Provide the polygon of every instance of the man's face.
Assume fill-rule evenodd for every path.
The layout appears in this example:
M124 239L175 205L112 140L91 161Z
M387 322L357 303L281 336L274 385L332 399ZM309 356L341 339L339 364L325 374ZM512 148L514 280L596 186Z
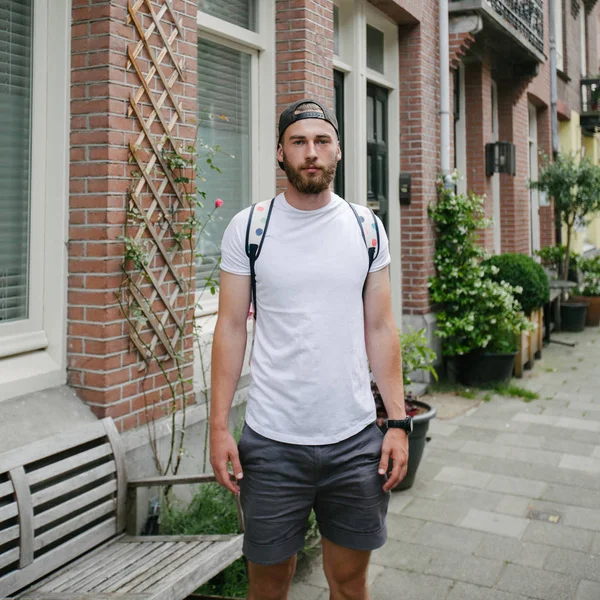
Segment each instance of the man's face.
M285 131L277 152L278 161L282 162L289 181L301 194L318 194L328 189L335 176L337 164L341 157L341 153L337 136L334 127L329 123L321 119L305 119L296 122L289 126Z

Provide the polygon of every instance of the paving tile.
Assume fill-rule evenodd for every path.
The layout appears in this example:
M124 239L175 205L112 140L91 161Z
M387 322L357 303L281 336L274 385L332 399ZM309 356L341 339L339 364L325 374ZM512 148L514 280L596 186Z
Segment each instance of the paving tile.
M460 423L465 425L471 427L479 428L492 431L503 431L515 433L526 431L528 422L518 422L509 418L505 421L502 421L490 419L482 419L475 417L471 417Z
M516 460L529 463L539 464L553 466L557 466L563 457L562 453L552 451L531 449L532 448L513 448L508 448L507 458L511 460Z
M425 521L420 520L397 515L389 514L387 518L387 522L388 538L400 541L405 541L412 542L421 532L425 525Z
M594 532L569 527L564 524L554 524L537 521L531 521L522 538L522 541L526 541L563 548L585 551L591 548L594 538Z
M401 598L405 600L422 600L426 599L445 600L453 583L451 579L444 578L388 568L378 577L370 590L371 598L378 600L397 600Z
M394 514L400 514L405 508L408 505L413 501L414 497L404 491L401 492L394 492L392 493L388 508L388 512Z
M591 490L580 487L566 486L550 484L542 494L542 499L550 501L554 501L565 504L589 508L595 508L600 507L600 491Z
M432 437L437 435L442 436L451 436L455 433L459 426L453 424L445 423L437 419L433 419L430 423L428 434L431 434Z
M596 582L581 580L577 589L577 594L574 600L596 600L600 599L600 584Z
M461 582L458 582L452 589L450 593L445 600L527 600L526 596L512 594L507 592L490 589L489 587L478 586Z
M500 458L505 458L508 454L509 449L505 447L492 444L479 442L465 442L460 451L460 452Z
M423 572L439 549L407 542L398 542L394 540L388 540L388 542L381 548L373 552L371 562L376 565L406 570Z
M500 560L507 563L513 563L541 569L549 553L552 549L551 546L529 542L523 542L519 540L491 534L487 534L475 553L476 555L492 559Z
M451 551L445 550L438 550L425 570L425 574L435 575L469 583L491 587L498 581L501 572L504 566L504 562L500 560L461 554L455 550Z
M580 456L592 456L594 449L594 445L575 441L568 439L557 438L555 436L551 438L543 438L542 449L547 450L551 450L568 454L572 454Z
M447 466L442 469L435 478L436 481L442 481L467 487L480 488L484 488L488 485L492 478L492 475L488 473L475 471L456 467Z
M600 432L600 422L595 421L591 421L584 419L576 419L567 417L563 417L558 419L557 426L561 428L566 428L584 431Z
M323 587L319 587L299 582L295 582L291 588L289 596L290 600L319 600L323 593ZM326 592L327 596L328 592Z
M533 423L539 425L546 425L550 426L557 427L558 425L559 418L555 417L541 415L537 415L528 413L521 412L513 415L513 421L520 423Z
M517 538L520 538L529 524L527 519L474 509L469 509L468 514L460 525L465 528Z
M459 547L464 554L473 553L476 548L481 542L483 536L482 532L436 523L426 523L412 541L417 544L454 551Z
M596 531L600 531L600 510L595 510L586 508L574 507L567 507L565 518L565 523L566 525L583 529Z
M592 453L592 456L596 458L600 459L600 446L595 446Z
M539 436L524 434L500 433L495 438L492 443L496 445L504 446L510 446L530 448L541 448L545 438Z
M428 449L441 449L455 451L459 451L467 442L464 440L454 437L442 437L444 436L436 437L432 437L432 438L428 445Z
M547 558L544 568L547 570L571 575L581 579L591 580L600 583L600 557L586 552L581 552L560 548L553 548Z
M464 502L458 501L420 499L417 501L413 502L401 512L403 515L433 522L444 523L452 525L457 525L463 520L467 513L469 507Z
M503 497L502 495L497 493L458 486L451 486L440 498L440 503L445 505L446 503L453 504L458 503L465 507L476 508L484 510L499 503Z
M547 487L545 483L522 478L496 475L492 477L487 487L488 491L495 491L508 494L515 495L525 496L529 498L539 498Z
M600 458L580 456L567 454L562 459L559 464L560 468L579 470L597 474L600 473Z
M424 481L419 479L415 482L410 490L410 492L414 497L434 499L439 498L451 485L450 483L435 481Z
M503 495L498 503L494 508L494 511L504 514L520 517L526 517L531 500L527 497L510 495Z
M600 533L596 533L590 550L590 552L595 555L600 555Z
M576 578L519 565L508 564L504 569L497 587L502 590L542 600L573 600L577 582Z

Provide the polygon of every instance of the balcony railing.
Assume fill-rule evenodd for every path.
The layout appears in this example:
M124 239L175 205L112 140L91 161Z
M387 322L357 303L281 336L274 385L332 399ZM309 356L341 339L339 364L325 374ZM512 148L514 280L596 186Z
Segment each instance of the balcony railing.
M528 39L529 42L538 50L543 53L544 49L543 30L543 0L484 0L497 14L501 16ZM465 0L450 0L453 2L459 2Z
M600 75L595 76L590 76L581 79L581 114L580 119L581 127L586 130L596 130L600 125Z

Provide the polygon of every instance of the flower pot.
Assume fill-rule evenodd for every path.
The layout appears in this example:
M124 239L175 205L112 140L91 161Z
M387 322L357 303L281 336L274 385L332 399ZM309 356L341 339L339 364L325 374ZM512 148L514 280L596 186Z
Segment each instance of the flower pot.
M562 303L560 307L560 317L561 319L560 330L563 331L579 332L584 330L585 326L588 306L586 302L571 302L567 303Z
M587 303L588 305L585 325L589 327L594 327L600 325L600 296L570 296L570 301L577 303Z
M400 491L408 489L413 485L418 467L421 461L427 439L426 436L429 426L429 422L436 416L436 409L425 403L411 398L410 402L420 408L423 411L412 417L413 425L413 431L409 437L409 458L406 476L393 491ZM380 427L384 434L387 429L385 424Z
M457 377L459 382L467 386L483 386L492 384L507 383L511 378L513 372L515 359L517 353L496 353L484 352L479 350L462 356L457 357L458 369Z

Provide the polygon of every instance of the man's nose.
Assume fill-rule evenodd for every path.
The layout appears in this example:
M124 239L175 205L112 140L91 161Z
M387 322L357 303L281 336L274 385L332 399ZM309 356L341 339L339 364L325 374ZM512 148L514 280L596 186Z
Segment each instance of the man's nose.
M306 157L316 157L317 155L316 149L316 145L313 141L308 141L306 145Z

